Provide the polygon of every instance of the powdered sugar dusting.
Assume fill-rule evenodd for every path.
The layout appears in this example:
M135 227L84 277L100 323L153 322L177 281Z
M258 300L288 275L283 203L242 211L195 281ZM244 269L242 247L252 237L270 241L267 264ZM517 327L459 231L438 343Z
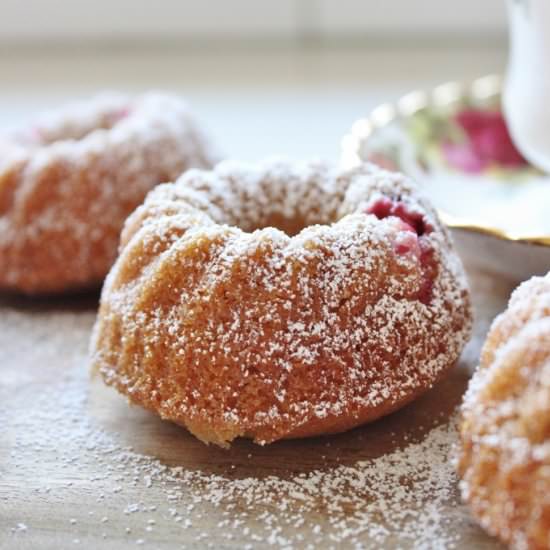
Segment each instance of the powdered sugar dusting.
M457 358L471 330L467 287L458 257L454 254L448 234L414 186L403 177L366 166L342 173L322 163L294 164L276 159L257 166L224 161L213 172L189 171L177 184L158 187L129 220L123 233L121 255L105 286L93 349L95 362L106 379L137 402L187 426L202 439L222 444L240 435L250 435L262 444L289 434L302 435L341 430L375 417L382 406L387 413L432 384ZM367 213L370 204L382 196L391 197L436 229L415 238L431 252L432 265L428 266L412 247L395 254L395 243L408 228L396 215L381 219ZM430 298L424 301L426 277L430 278Z
M202 133L185 103L177 97L159 93L149 93L135 98L114 94L105 94L86 102L79 102L44 115L29 126L0 134L0 287L33 292L55 291L99 284L115 258L120 229L127 215L140 204L148 191L157 184L173 179L190 167L209 167L218 157Z
M129 448L123 433L113 430L112 420L125 409L105 400L104 394L89 397L86 346L93 313L75 314L70 312L34 313L2 310L3 326L11 326L11 333L0 333L1 353L14 354L16 334L28 334L29 348L19 356L23 365L46 360L52 368L45 376L39 398L27 401L25 416L11 406L0 410L5 431L14 435L10 453L2 467L13 476L21 465L31 465L30 469L20 470L31 493L23 498L36 502L48 501L71 538L86 544L88 532L103 533L106 544L124 543L151 548L162 547L164 533L169 533L184 548L215 548L236 544L240 547L312 548L316 547L370 549L386 546L409 548L451 548L460 542L457 533L464 520L456 506L455 479L450 459L457 430L454 417L442 424L427 425L424 433L408 444L392 446L393 450L376 458L368 458L368 438L357 460L350 457L337 439L313 444L335 457L345 459L345 464L325 463L321 453L311 452L311 465L296 472L267 467L262 475L258 471L263 459L250 446L249 467L243 459L244 447L237 461L227 460L214 470L208 460L186 467L186 455L173 458L170 465L151 454ZM18 520L7 509L0 516L9 519L5 527L12 547L44 530L19 506ZM32 463L48 463L49 478L34 477ZM154 438L159 426L148 429L139 417L125 421L128 428L135 421ZM192 455L194 442L178 429L169 438L186 440ZM25 397L14 395L4 402L12 404ZM68 511L66 502L83 503Z
M464 399L461 432L461 453L459 465L462 495L472 508L474 515L483 527L515 548L544 548L550 546L550 482L548 474L550 462L550 275L535 277L524 283L513 293L507 310L495 319L484 347L480 366L471 381Z

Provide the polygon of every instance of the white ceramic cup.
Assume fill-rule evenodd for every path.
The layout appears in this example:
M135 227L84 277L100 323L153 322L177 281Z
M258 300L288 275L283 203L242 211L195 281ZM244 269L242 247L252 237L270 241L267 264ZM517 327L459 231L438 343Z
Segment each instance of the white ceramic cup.
M517 147L530 162L546 172L550 172L550 0L507 0L508 9L510 45L509 61L503 99L505 116L513 139Z

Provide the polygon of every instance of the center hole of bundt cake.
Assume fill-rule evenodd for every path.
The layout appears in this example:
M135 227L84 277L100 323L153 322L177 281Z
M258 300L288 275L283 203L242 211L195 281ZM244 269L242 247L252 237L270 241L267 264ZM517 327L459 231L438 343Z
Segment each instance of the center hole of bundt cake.
M271 212L263 219L261 224L252 228L252 230L265 228L266 227L272 227L284 232L286 234L291 237L298 234L312 223L308 223L309 221L298 215L291 217L287 217L277 212ZM321 221L316 221L313 223L324 223Z
M374 215L379 219L383 219L389 217L398 217L404 224L404 230L408 230L415 233L419 236L430 233L434 228L428 223L427 223L423 215L417 212L411 210L402 202L393 200L387 197L381 197L374 202L368 207L367 212Z

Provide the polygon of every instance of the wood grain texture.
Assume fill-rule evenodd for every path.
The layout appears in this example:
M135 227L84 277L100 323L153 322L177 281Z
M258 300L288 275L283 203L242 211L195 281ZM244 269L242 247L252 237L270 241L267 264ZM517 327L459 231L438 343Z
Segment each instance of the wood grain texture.
M131 446L137 454L157 459L163 464L241 479L271 476L281 479L318 469L328 469L388 455L411 441L421 441L432 426L446 424L460 402L486 332L494 315L504 308L513 285L480 273L471 273L476 313L475 336L448 377L412 405L382 420L338 436L285 442L262 447L240 440L228 451L203 445L184 430L142 410L127 405L124 399L88 374L87 348L98 296L84 296L53 300L34 301L5 297L0 300L0 549L32 549L99 548L103 549L156 548L242 548L246 542L254 548L270 547L266 540L255 543L245 536L245 528L256 529L261 519L252 512L245 523L228 538L221 509L199 500L194 510L192 528L184 529L170 517L166 495L171 487L156 485L148 488L116 473L121 464L109 462L105 444L100 447L103 455L83 445L70 457L70 445L82 442L89 432L106 434L121 446ZM500 548L474 524L455 493L442 512L448 519L446 525L456 540L455 548ZM311 534L310 524L328 525L328 512L319 510L308 513L302 526L292 527L293 535L304 534L299 547L349 547L345 542L334 543ZM81 408L65 404L56 389L66 384L68 395L88 395ZM389 549L404 543L396 526L386 525L390 532L384 543ZM140 503L151 511L125 515L124 509L130 503ZM194 498L183 488L176 505L180 510ZM358 537L365 548L377 547L376 542L365 535ZM81 409L83 418L63 417L64 406L69 414ZM425 495L419 495L418 509L427 504ZM51 413L57 409L51 399L59 399L59 416ZM69 432L72 421L75 427L74 439Z

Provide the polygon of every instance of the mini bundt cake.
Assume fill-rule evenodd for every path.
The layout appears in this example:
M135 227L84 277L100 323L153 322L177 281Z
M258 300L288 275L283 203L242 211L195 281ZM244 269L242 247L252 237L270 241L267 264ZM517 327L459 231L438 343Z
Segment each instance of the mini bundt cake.
M550 549L550 274L543 277L536 277L522 284L512 295L508 309L494 321L483 349L480 366L471 381L463 406L459 471L462 495L478 521L488 532L517 549Z
M406 178L366 165L344 172L321 163L295 163L274 159L255 166L224 161L212 171L190 170L175 183L157 187L127 221L121 237L120 256L106 280L92 343L93 363L107 382L136 402L185 427L202 440L224 446L240 435L260 443L344 431L398 409L432 386L455 362L470 332L471 316L468 290L462 268L447 232L433 210Z
M101 95L90 101L72 104L63 109L44 115L28 127L0 134L0 290L30 293L51 293L100 285L116 257L119 235L125 219L143 200L149 190L159 183L173 180L189 167L209 167L215 162L210 147L192 117L185 103L170 95L151 93L132 99L118 94Z

